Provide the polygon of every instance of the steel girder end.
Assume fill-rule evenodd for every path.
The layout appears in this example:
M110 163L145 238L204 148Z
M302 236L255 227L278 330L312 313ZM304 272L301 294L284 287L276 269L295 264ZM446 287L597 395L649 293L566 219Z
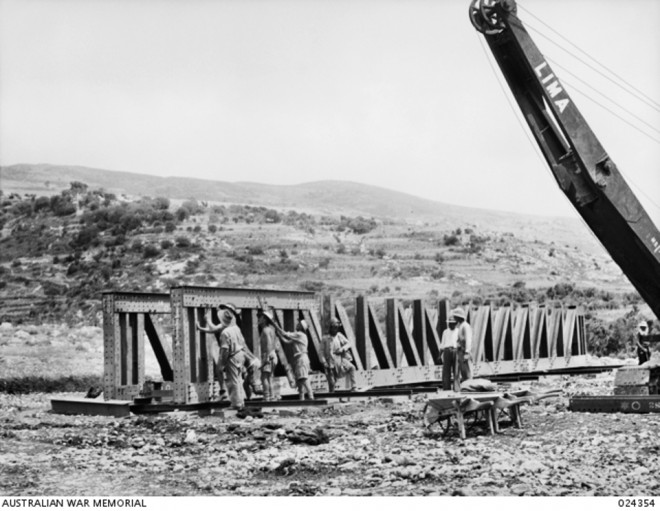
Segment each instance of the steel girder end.
M515 0L472 0L470 5L469 12L470 21L476 30L486 35L494 35L503 31L506 27L504 20L504 15L511 13L515 14L517 9Z

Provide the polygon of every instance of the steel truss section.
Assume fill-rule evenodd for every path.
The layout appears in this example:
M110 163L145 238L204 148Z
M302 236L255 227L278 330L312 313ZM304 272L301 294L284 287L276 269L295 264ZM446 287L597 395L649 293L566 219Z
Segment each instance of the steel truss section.
M257 311L264 307L273 307L277 321L285 330L294 331L297 319L305 319L310 326L308 333L312 385L318 392L327 390L321 345L331 319L336 318L349 342L356 369L356 384L362 388L441 381L440 341L451 306L447 300L441 300L436 308L428 309L420 299L405 303L394 298L386 299L384 309L364 297L357 297L354 321L341 304L328 295L319 300L314 293L254 289L187 287L172 288L170 294L106 293L104 297L105 396L109 399L129 399L148 394L149 387L144 380L144 339L148 339L160 365L164 384L175 403L200 403L218 401L222 391L217 366L218 336L197 330L196 322L204 323L208 312L218 324L217 306L229 302L241 310L239 325L250 349L260 357ZM465 307L474 335L471 353L475 376L486 377L501 374L519 374L576 368L586 365L586 346L583 316L576 308L549 308L533 306L495 308L483 305ZM278 362L275 373L281 394L295 393L290 346L277 342ZM172 330L172 346L164 344L163 319ZM347 383L342 379L337 382L336 390L347 390Z
M149 341L160 365L163 379L167 380L172 378L171 356L163 343L164 337L159 322L155 320L156 315L165 315L169 318L171 308L169 294L161 294L109 292L103 294L104 366L104 395L106 399L132 399L138 395L145 379L144 350L145 334Z
M259 289L214 288L186 286L171 288L171 306L173 322L174 382L174 402L193 403L219 400L222 389L217 375L218 337L196 329L196 323L204 323L207 312L211 313L215 323L219 322L216 309L221 305L230 303L241 311L239 324L247 345L256 356L260 357L259 335L257 321L257 311L264 308L273 308L280 325L286 330L293 331L298 319L306 319L310 326L309 337L310 360L317 368L320 364L320 346L321 332L318 318L319 304L315 294L306 292ZM278 343L277 349L280 362L275 374L285 374L288 378L290 386L294 386L293 372L288 361L292 359L289 346Z

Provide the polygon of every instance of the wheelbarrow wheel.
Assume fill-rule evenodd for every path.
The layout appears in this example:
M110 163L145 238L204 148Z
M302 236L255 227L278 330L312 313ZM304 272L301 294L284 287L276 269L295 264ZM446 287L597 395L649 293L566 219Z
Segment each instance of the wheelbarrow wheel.
M434 434L438 434L444 436L447 434L451 426L451 416L446 414L442 414L434 407L428 403L424 406L422 417L425 428L430 432Z

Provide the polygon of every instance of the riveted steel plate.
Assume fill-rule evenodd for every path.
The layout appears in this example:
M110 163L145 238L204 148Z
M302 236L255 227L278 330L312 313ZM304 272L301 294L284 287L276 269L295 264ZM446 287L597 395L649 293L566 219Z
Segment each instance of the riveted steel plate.
M314 293L293 291L283 291L255 289L215 288L193 287L176 288L182 292L182 302L184 307L217 307L224 303L231 303L239 308L250 308L255 309L266 306L282 309L306 310L319 308L319 301Z
M114 303L113 312L117 313L121 312L128 313L152 313L169 314L171 311L170 296L166 294L132 293L113 293Z

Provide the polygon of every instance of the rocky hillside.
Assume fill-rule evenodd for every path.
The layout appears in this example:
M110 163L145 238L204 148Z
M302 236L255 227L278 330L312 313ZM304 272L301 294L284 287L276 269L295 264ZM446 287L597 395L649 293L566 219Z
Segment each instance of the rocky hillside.
M425 298L451 297L464 303L561 300L577 303L615 319L641 304L637 295L602 249L586 250L576 244L558 241L546 232L561 228L550 219L511 218L507 229L467 220L422 221L353 214L338 208L330 213L322 208L295 208L195 200L177 200L162 196L130 199L74 180L66 189L47 195L3 194L0 198L0 320L25 323L60 321L99 324L100 293L105 290L163 292L176 285L249 286L332 292L350 305L358 293L376 297Z

